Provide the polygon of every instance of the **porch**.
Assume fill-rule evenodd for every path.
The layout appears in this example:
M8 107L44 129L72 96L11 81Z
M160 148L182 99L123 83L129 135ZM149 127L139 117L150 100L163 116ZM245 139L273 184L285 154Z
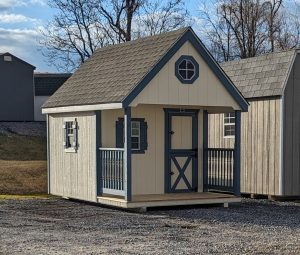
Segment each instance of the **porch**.
M153 182L145 177L141 178L133 177L133 172L142 174L155 175L154 170L156 162L151 160L145 161L148 157L149 150L154 150L149 140L150 148L143 154L132 154L131 145L131 134L130 130L131 124L131 112L127 109L123 117L124 129L123 148L107 147L98 147L97 157L97 202L108 205L127 208L184 205L199 204L225 204L240 201L239 162L239 134L236 140L234 149L214 148L208 148L208 111L182 109L178 111L172 109L165 111L161 107L160 111L165 112L165 120L161 125L164 129L165 141L160 141L160 148L166 146L160 153L164 161L160 160L159 171L160 176ZM145 188L142 192L133 191L139 181L145 185L156 185L156 181L160 181L160 190L156 192L149 192ZM185 126L190 120L190 124L181 131L175 127L181 117ZM238 111L236 125L236 133L240 133L240 115ZM177 144L176 134L180 136L184 143ZM100 134L105 136L107 129L111 132L111 128L101 130ZM142 159L138 169L135 164L138 159ZM151 119L145 117L146 122L151 126ZM170 112L175 113L176 118L169 116ZM120 113L114 119L120 119ZM181 137L184 131L186 137ZM196 134L197 139L192 136ZM110 144L105 141L105 145ZM140 118L141 116L133 116ZM189 140L189 136L193 137Z
M103 196L97 198L98 202L105 205L123 208L145 208L150 207L173 206L196 205L220 204L224 204L224 206L228 206L228 203L240 202L241 198L230 194L226 194L210 192L204 192L200 193L187 193L169 194L135 195L133 196L131 201L127 201L121 197L104 194Z

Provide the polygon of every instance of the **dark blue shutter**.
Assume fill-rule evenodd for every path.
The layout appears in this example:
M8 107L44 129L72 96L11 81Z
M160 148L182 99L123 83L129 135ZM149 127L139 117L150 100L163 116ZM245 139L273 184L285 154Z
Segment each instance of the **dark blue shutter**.
M141 135L140 140L141 138L140 145L142 151L143 151L147 150L148 146L147 139L147 131L148 127L147 122L143 121L141 121L140 124L140 131Z
M122 119L118 119L120 120L116 121L116 147L119 148L124 148L124 120Z

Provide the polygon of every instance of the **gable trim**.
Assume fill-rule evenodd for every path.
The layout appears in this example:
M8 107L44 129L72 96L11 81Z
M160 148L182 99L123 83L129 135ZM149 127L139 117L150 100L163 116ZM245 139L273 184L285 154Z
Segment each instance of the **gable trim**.
M177 41L169 50L158 62L152 69L151 71L147 73L144 77L137 85L125 98L122 102L124 108L128 107L130 104L149 83L157 74L163 67L173 56L183 45L187 40L193 45L196 50L205 61L227 90L239 105L243 111L248 111L248 104L247 102L235 86L224 72L219 66L213 59L213 57L209 54L200 40L191 29L188 29Z

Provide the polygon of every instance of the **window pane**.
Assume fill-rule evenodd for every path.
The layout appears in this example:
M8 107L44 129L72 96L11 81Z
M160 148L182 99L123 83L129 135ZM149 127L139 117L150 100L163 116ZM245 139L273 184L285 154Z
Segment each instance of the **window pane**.
M139 137L133 137L132 136L131 141L135 143L139 143Z
M194 69L194 66L192 62L191 61L187 61L187 69Z
M186 70L179 70L179 72L180 76L184 79L186 79Z
M228 125L224 126L224 135L227 136L234 136L235 134L235 126L233 125Z
M136 121L132 121L131 125L132 123L132 128L139 128L139 125L140 123Z
M179 65L179 69L186 69L186 60L183 60Z
M193 77L194 73L194 71L192 70L188 70L188 74L187 79L191 79Z
M139 136L140 132L140 130L138 129L132 129L132 136Z
M133 143L132 141L132 149L139 149L139 143Z

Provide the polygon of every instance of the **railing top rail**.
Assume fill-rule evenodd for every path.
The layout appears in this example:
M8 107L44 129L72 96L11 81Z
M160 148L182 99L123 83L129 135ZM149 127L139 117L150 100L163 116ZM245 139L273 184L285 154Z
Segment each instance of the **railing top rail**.
M124 148L110 148L100 147L99 150L104 151L124 151Z
M234 151L234 149L232 148L207 148L207 150L212 151Z

